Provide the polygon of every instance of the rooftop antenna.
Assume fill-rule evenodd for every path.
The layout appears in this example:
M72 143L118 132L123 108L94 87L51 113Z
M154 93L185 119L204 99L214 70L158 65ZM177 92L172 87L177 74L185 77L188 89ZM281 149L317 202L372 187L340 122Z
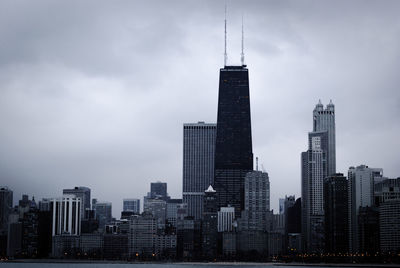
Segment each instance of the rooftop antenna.
M258 157L256 157L256 171L258 171Z
M226 16L227 12L227 6L225 2L225 21L224 19L225 24L224 39L225 37L224 50L224 67L227 66L227 20Z
M243 17L243 13L242 15L242 33L241 48L241 64L242 66L246 65L244 63L244 32Z

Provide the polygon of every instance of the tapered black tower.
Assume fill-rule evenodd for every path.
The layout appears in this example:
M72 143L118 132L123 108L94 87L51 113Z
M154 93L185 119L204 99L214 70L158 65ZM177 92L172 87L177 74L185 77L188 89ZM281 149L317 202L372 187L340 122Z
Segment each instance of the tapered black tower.
M244 64L240 66L226 66L220 69L219 96L218 103L217 129L215 155L215 173L214 184L218 197L218 206L221 207L230 205L235 207L235 214L240 216L240 211L244 209L244 180L246 173L253 170L253 161L250 108L248 70Z

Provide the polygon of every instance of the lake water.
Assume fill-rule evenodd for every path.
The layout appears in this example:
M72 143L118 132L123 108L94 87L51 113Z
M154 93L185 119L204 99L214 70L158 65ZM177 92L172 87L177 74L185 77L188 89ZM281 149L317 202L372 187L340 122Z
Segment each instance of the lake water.
M242 268L258 268L265 267L288 268L301 267L305 268L309 267L316 268L327 267L325 266L293 266L270 264L250 264L252 263L242 264L239 263L235 264L209 264L205 263L197 264L150 264L146 264L124 263L125 264L117 263L0 263L0 267L9 268L50 268L54 267L61 268L129 268L194 268L225 268L229 267ZM343 268L351 268L346 266L336 266Z

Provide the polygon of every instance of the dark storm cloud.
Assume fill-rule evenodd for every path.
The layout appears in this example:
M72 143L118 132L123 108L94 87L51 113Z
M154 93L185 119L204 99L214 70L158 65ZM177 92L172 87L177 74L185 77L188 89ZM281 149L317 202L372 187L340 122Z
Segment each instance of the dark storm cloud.
M43 197L60 195L63 188L81 185L92 187L93 197L113 202L115 217L121 207L122 198L131 197L141 198L149 189L149 182L157 180L167 181L171 196L181 197L182 163L182 126L183 122L216 121L218 86L218 70L223 62L223 31L224 1L70 1L66 2L44 1L1 1L0 7L0 181L14 190L16 200L23 193ZM398 15L400 4L396 1L337 1L333 2L301 1L228 1L228 50L230 63L239 63L241 18L243 12L245 23L245 50L250 76L254 152L270 175L272 207L277 207L277 199L287 194L300 194L300 153L307 147L307 132L311 130L312 110L320 98L326 105L331 98L336 105L337 169L345 174L349 166L363 164L384 168L384 174L390 177L400 176L399 161L400 100L398 71L400 67L400 19Z

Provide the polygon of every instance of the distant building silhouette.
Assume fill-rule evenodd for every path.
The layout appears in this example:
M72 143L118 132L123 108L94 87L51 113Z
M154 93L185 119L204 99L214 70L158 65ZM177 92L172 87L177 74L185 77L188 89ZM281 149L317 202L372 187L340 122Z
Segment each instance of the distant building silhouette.
M13 206L13 191L6 187L0 187L0 233L3 232L7 232L8 226L8 219L9 213L10 213Z

